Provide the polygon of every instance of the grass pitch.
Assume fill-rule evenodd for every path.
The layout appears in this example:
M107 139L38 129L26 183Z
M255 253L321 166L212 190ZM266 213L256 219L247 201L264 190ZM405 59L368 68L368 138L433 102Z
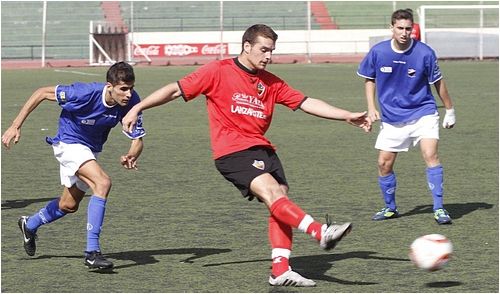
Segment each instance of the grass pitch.
M83 266L87 197L82 201L79 212L40 228L37 255L33 258L26 257L17 223L18 216L33 214L60 193L58 165L43 138L55 135L60 108L54 103L43 102L23 125L21 142L8 151L2 148L1 292L499 292L498 197L498 62L442 61L441 66L456 108L458 125L452 130L441 130L440 157L445 169L445 204L455 223L450 226L437 226L432 217L432 200L426 186L425 167L418 149L399 155L395 170L398 176L397 199L402 218L383 222L372 222L369 217L383 205L377 183L376 152L373 147L378 127L369 135L344 123L324 120L278 106L273 123L267 135L277 147L290 184L290 196L308 213L320 221L327 212L338 222L353 221L354 229L333 252L324 252L306 235L296 231L291 262L295 270L319 282L316 288L274 288L267 285L270 263L270 251L267 239L267 211L261 203L245 201L236 189L217 172L211 159L205 103L202 97L188 103L179 100L145 112L145 145L138 172L125 171L119 164L119 157L130 144L117 127L111 134L100 161L113 180L101 241L103 251L115 264L115 270L105 273L90 271ZM273 65L268 68L311 97L322 98L337 106L353 110L365 110L363 80L355 75L357 64L320 64L316 65ZM38 87L76 81L104 81L105 68L69 68L34 70L2 70L2 133L6 129L27 98ZM423 272L412 265L407 255L410 243L419 235L439 232L451 239L455 250L451 261L444 269L433 273ZM179 79L195 67L136 67L136 90L144 97L166 83Z

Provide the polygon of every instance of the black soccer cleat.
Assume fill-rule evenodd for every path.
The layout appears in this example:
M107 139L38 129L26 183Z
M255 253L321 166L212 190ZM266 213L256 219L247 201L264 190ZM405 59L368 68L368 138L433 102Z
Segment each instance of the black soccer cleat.
M110 269L114 266L112 262L105 259L101 252L100 251L96 251L88 252L86 250L85 255L84 264L90 269Z
M36 251L36 243L37 237L36 233L29 230L26 226L26 225L28 218L27 216L21 216L18 221L18 225L23 235L23 242L24 248L28 256L34 256Z

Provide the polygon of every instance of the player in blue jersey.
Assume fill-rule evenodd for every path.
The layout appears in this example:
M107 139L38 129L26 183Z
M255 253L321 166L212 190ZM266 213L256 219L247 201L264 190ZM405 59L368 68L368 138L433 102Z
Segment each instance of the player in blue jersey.
M441 73L435 52L427 45L411 38L413 15L407 10L397 10L392 14L391 23L392 39L381 42L373 46L359 66L357 74L365 79L365 90L368 106L368 115L372 121L381 120L381 128L375 146L379 150L378 163L378 181L385 203L385 207L373 216L372 220L383 220L400 216L395 202L396 178L393 168L398 152L407 152L411 144L415 145L419 144L423 158L427 167L426 171L428 184L433 197L434 218L440 224L448 224L452 222L450 215L443 207L443 168L438 157L439 119L436 102L431 90L431 85L435 86L438 95L447 110L443 120L443 128L452 128L455 124L455 113L451 99ZM377 95L380 114L377 110L375 101Z
M118 62L108 69L106 83L76 83L69 85L60 85L40 88L34 92L22 108L10 127L5 132L2 137L2 142L8 150L12 141L17 144L21 135L21 126L33 110L44 100L58 103L62 109L59 120L59 127L56 137L45 139L53 148L55 157L59 161L61 183L64 187L61 195L31 216L23 216L17 221L23 235L24 249L29 256L35 255L37 234L38 227L52 222L70 213L76 212L87 190L91 188L93 193L89 201L87 213L87 246L85 251L84 264L90 268L102 269L113 268L113 263L104 258L101 252L99 238L104 218L107 198L111 188L111 179L96 161L108 137L110 130L118 124L129 110L140 101L139 95L134 91L135 76L132 66L124 62ZM131 140L131 145L127 153L120 158L121 163L126 169L137 170L136 162L143 148L142 138L145 134L141 116L135 129L129 133L125 133Z

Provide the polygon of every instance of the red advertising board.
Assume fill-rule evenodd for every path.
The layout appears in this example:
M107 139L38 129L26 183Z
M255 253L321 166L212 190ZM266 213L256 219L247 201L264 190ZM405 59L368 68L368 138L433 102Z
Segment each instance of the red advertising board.
M228 45L227 43L202 43L200 44L140 44L135 46L134 51L134 57L138 57L144 54L150 57L171 57L194 56L221 55L219 54L227 55Z

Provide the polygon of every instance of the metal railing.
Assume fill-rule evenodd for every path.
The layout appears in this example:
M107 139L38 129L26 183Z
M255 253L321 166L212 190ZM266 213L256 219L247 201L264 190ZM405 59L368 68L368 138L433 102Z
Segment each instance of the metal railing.
M81 45L46 45L46 58L51 59L77 59L88 58L89 51L88 48L88 44L83 44ZM41 58L42 54L42 45L2 45L2 49L1 56L2 59L22 59L37 60Z
M201 21L199 17L176 17L172 18L156 17L149 17L133 18L132 23L130 17L124 19L127 25L134 24L134 30L143 32L156 31L181 32L184 31L218 31L220 28L220 21L219 17L204 17ZM253 16L243 17L224 17L223 25L225 30L231 31L247 29L249 25L257 23L265 23L277 30L288 30L307 29L307 19L305 15L303 16L279 16L263 17Z

